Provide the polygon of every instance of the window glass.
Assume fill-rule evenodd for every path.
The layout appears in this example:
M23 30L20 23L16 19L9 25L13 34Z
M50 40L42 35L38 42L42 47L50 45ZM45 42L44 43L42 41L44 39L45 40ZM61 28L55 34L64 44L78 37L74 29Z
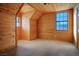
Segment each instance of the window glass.
M16 20L16 26L19 27L20 27L20 17L17 17Z
M68 30L68 14L65 10L65 12L58 12L56 15L56 30Z

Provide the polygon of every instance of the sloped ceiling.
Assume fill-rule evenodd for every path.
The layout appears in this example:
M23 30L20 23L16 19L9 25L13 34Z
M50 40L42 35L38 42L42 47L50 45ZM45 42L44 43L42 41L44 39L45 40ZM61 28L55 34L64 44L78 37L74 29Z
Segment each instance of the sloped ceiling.
M0 3L0 12L6 12L4 13L14 14L15 15L19 9L21 5L22 4L16 3Z
M34 8L39 11L42 12L48 12L59 11L69 9L73 8L76 4L74 3L30 3L29 5L33 8Z
M25 4L24 4L20 11L20 13L26 13L36 10L30 6L31 5Z
M64 10L72 8L77 4L73 3L28 3L30 4L26 3L22 6L22 7L20 11L18 12L24 13L36 10L42 12L42 13L51 12L57 11ZM6 12L4 13L14 14L15 15L18 11L20 8L22 4L23 3L0 3L0 12Z

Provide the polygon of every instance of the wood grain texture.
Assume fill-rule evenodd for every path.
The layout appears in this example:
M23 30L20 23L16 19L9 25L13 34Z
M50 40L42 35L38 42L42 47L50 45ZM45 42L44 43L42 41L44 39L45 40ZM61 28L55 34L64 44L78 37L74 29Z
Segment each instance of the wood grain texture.
M16 38L15 33L15 20L16 14L19 9L19 8L21 5L22 4L10 3L12 4L8 3L0 3L0 51L3 51L10 48L16 47L16 43L15 40L16 42L15 36Z
M11 15L1 12L0 13L0 50L1 50L13 47L14 45L15 47L15 16L10 14Z
M31 18L30 21L30 40L36 39L38 35L38 31L37 33L38 30L37 25L39 24L37 22L39 18L39 17L43 14L37 11L35 11L35 12Z
M43 13L52 12L64 10L73 8L76 4L74 3L46 3L46 5L43 4L45 3L29 3L30 6L35 9Z
M38 38L43 39L53 39L65 41L72 42L74 40L72 39L73 33L72 35L73 31L72 33L73 29L72 26L73 28L73 10L71 9L69 10L68 11L68 31L67 32L63 31L56 31L56 18L55 13L56 15L55 11L54 13L45 14L39 19L38 24Z
M17 12L21 5L21 3L15 4L17 3L0 3L0 11L6 13L16 15Z
M20 26L21 27L17 28L17 40L30 40L30 32L31 28L30 30L30 24L31 18L35 11L33 9L32 11L25 13L20 14L20 19L21 23L20 21Z

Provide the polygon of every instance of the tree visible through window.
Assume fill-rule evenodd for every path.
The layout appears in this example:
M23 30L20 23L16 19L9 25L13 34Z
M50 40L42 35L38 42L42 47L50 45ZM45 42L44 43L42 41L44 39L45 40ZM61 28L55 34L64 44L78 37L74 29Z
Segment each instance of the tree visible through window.
M63 11L65 12L60 12L56 13L56 30L62 30L67 31L68 29L68 15L67 11Z

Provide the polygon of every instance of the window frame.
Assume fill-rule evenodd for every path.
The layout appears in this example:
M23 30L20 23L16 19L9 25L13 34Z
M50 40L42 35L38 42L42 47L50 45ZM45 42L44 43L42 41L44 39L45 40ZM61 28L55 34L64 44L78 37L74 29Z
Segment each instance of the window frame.
M66 11L60 11L56 12L55 16L56 20L56 25L55 28L56 26L56 31L68 31L68 20L69 16L68 11L64 10ZM60 13L65 13L63 12L67 12L67 21L62 20L64 21L57 21L57 14ZM57 30L57 22L67 22L67 30L63 29L63 30L58 29L60 30ZM63 27L64 29L64 25L63 23ZM59 26L59 28L60 28L60 27Z
M19 16L17 16L16 19L16 27L19 28L21 25L21 21ZM19 22L19 25L17 25L18 24ZM17 19L18 17L18 21Z

